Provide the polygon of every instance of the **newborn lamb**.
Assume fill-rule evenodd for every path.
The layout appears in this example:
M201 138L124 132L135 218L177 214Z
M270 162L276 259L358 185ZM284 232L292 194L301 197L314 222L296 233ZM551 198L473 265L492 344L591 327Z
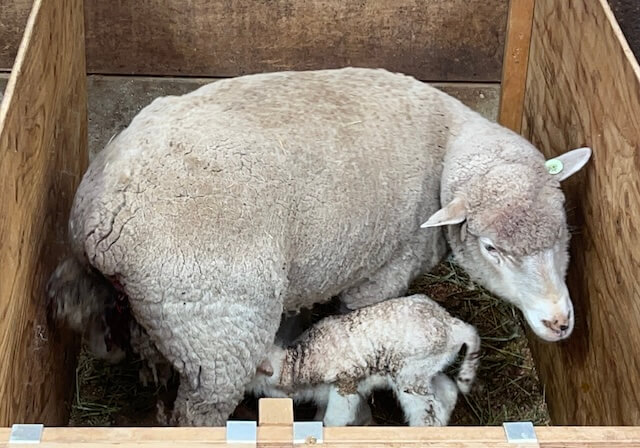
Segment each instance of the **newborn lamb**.
M394 391L410 426L445 426L456 404L458 387L463 394L469 392L477 370L480 354L480 338L474 327L454 317L427 296L418 294L389 300L341 315L327 317L313 326L286 348L273 345L266 358L258 368L258 373L247 389L254 394L276 397L290 397L297 401L312 401L317 404L326 426L363 425L370 419L370 410L364 401L376 388L389 388ZM463 345L466 345L466 353L456 379L457 387L442 371L453 362Z

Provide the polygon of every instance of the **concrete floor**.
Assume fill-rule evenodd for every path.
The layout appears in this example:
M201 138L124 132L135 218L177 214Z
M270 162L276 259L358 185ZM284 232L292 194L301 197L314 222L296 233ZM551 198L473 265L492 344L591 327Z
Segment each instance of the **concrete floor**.
M157 97L168 95L180 95L191 91L202 85L212 81L211 79L181 78L101 76L94 75L88 77L88 89L89 103L88 108L89 150L90 158L100 151L113 135L123 130L137 113ZM434 83L435 86L450 94L491 120L497 120L500 84ZM0 74L0 100L8 78L7 74Z
M609 3L620 26L622 31L637 59L640 59L640 0L609 0Z

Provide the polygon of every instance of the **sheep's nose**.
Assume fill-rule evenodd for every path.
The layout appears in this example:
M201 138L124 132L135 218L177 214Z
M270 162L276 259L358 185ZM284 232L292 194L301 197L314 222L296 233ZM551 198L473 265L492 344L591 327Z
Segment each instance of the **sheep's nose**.
M543 325L559 335L564 335L569 329L570 314L560 317L555 317L552 321L548 320L542 320Z

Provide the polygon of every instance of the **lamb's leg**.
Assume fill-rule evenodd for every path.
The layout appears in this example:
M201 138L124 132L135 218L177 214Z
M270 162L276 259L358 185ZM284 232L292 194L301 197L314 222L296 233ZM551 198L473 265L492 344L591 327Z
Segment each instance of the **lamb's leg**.
M358 412L362 410L362 398L358 393L341 395L336 387L332 387L329 393L329 397L323 421L325 426L348 426L355 425L358 420Z
M414 360L403 367L394 380L393 389L402 408L406 419L410 426L443 426L447 424L449 416L454 408L448 409L452 399L454 407L456 394L452 393L449 387L452 383L457 393L457 386L447 377L441 378L441 370L448 364L449 356L445 354L433 358L419 359ZM434 386L434 380L437 376L439 382ZM442 397L437 396L440 392Z
M396 375L394 379L395 387L405 393L412 395L426 395L432 393L432 378L446 367L448 359L445 355L438 356L412 359L405 363L405 364Z
M413 365L405 366L399 373L394 381L393 388L395 394L400 404L407 422L411 426L439 426L436 421L433 403L435 399L434 391L431 385L431 378L434 373L428 369L423 374L418 367L418 363ZM431 365L428 363L423 363L427 368Z
M438 408L437 399L433 393L427 393L424 395L419 395L407 393L400 388L395 389L396 396L401 406L407 422L410 426L443 426L438 417L437 412Z
M340 294L340 299L344 307L348 310L353 310L378 303L384 300L404 296L412 281L420 274L433 268L446 255L446 246L444 238L439 234L421 229L421 232L417 232L409 242L399 248L390 260L371 276L362 283Z
M360 408L356 412L356 416L353 425L358 426L365 426L373 424L373 416L371 413L371 408L368 402L364 399L360 401ZM327 412L327 403L316 403L316 413L312 420L316 421L324 421L324 417Z

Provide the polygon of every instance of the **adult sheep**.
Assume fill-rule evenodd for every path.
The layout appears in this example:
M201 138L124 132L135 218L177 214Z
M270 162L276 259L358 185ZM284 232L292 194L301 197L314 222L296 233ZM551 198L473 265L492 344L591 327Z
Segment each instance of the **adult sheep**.
M413 78L379 69L346 69L258 74L215 82L185 95L156 98L93 160L76 193L68 227L75 261L88 277L102 275L127 294L133 316L181 377L173 422L182 425L222 425L239 401L276 333L283 311L295 311L338 295L346 306L354 310L376 301L404 295L412 279L444 258L448 242L458 263L481 284L521 309L536 335L553 342L570 336L574 322L570 298L564 281L569 237L559 181L579 170L591 156L587 148L562 155L564 169L557 175L548 174L543 155L522 137L484 118L448 95ZM77 277L63 281L54 273L49 296L63 304ZM80 301L95 300L80 291Z

